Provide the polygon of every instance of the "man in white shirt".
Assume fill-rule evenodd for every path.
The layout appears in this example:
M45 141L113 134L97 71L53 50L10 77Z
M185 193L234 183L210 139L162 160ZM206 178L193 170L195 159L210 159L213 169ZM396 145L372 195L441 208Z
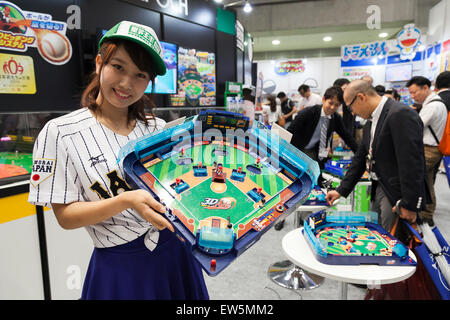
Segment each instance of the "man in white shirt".
M304 108L322 104L322 99L320 95L311 92L310 88L308 85L302 84L298 89L299 94L303 97L302 98L299 103L299 111L303 110Z
M422 212L423 217L431 225L433 225L432 217L436 206L436 201L434 189L434 185L436 174L436 168L440 163L442 159L442 155L438 149L438 145L443 135L447 118L447 109L442 99L430 89L432 83L428 79L422 76L415 76L408 81L407 86L411 95L415 102L423 104L419 114L424 126L424 132L423 139L427 172L428 176L432 203L427 205L426 210Z

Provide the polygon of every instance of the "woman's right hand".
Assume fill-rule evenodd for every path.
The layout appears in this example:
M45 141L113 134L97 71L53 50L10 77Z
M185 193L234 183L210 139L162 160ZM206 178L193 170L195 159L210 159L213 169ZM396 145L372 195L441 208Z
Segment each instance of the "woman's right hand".
M153 198L150 193L144 190L136 190L132 191L127 191L120 194L119 196L123 198L127 202L128 206L138 212L141 217L147 221L160 230L167 228L171 231L174 232L173 226L171 224L162 214L166 211L166 207Z

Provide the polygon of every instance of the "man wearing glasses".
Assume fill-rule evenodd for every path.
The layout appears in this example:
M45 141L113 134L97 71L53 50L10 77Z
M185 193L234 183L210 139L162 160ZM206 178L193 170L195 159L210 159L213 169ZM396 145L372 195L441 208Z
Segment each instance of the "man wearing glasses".
M414 110L391 99L379 96L374 89L368 82L361 80L355 80L349 84L344 93L344 101L353 113L365 119L369 120L363 128L363 139L352 161L350 168L337 189L327 193L326 200L331 203L342 196L347 197L361 178L366 169L372 178L372 210L379 212L379 220L382 227L389 231L395 223L395 208L398 204L400 211L400 217L413 224L416 219L416 213L424 208L429 196L426 192L427 188L425 170L425 164L423 142L423 124L418 115Z

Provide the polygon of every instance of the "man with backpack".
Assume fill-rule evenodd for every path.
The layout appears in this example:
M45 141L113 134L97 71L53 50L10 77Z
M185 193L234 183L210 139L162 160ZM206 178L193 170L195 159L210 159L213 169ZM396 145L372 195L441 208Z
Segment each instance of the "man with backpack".
M450 71L445 71L441 73L440 73L436 79L435 88L436 86L437 93L444 102L447 108L447 111L450 111Z
M422 76L415 76L409 80L406 86L415 102L423 104L419 114L424 126L424 133L423 138L426 166L430 189L432 203L428 204L426 210L422 211L423 218L432 226L434 225L433 216L436 205L436 199L434 190L434 186L437 169L442 159L442 154L438 146L444 134L447 118L447 108L441 97L430 89L432 83L428 79Z

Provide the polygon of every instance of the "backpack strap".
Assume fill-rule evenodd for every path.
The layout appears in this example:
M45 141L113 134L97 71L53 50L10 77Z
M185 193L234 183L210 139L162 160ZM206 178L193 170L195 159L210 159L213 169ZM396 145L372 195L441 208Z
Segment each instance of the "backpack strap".
M430 124L428 127L430 130L433 136L437 143L438 146L440 142ZM444 101L440 98L435 98L437 99L434 99L428 102L429 103L436 102L440 102L444 104L445 107L445 105Z
M430 130L433 136L436 141L437 145L441 144L440 143L440 142L431 126L430 124L428 127Z

